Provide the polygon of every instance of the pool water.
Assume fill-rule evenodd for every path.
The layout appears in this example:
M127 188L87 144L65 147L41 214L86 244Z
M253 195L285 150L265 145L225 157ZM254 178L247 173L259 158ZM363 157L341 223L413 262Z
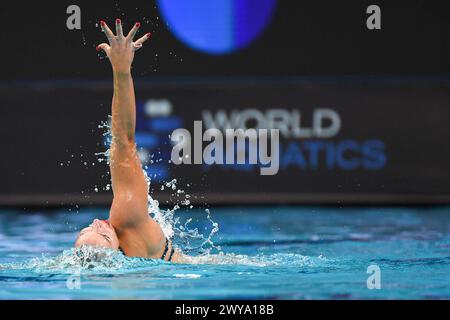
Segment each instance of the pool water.
M322 207L267 207L237 207L211 208L211 219L218 223L219 229L211 239L214 247L209 243L203 243L203 247L209 247L193 260L196 264L173 264L151 259L128 258L119 253L107 251L95 252L97 259L90 259L92 252L81 252L71 248L78 230L95 218L106 218L108 209L99 208L78 210L30 211L4 209L0 211L0 299L7 299L406 299L450 299L450 207L421 208L359 207L342 208ZM213 227L203 209L178 210L175 216L184 221L191 217L190 227L207 236ZM381 289L368 289L367 280L370 275L366 269L371 265L379 266ZM193 243L174 240L180 247L195 247ZM199 255L193 248L191 255Z

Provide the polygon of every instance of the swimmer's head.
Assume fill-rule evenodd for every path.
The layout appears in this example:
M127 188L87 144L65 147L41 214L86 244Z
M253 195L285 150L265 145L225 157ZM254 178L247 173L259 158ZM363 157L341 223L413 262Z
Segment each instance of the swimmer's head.
M87 227L81 230L75 243L75 247L79 247L85 245L96 247L106 248L118 250L119 248L119 241L116 234L114 229L107 220L102 220L94 219L92 223Z

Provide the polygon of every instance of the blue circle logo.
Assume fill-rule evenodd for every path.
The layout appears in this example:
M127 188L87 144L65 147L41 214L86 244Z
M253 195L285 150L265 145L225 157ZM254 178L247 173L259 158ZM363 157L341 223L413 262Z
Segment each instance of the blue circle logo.
M225 54L233 52L243 48L247 46L258 38L270 21L276 6L276 0L163 0L158 0L157 3L162 17L165 21L170 31L180 40L191 48L210 54Z

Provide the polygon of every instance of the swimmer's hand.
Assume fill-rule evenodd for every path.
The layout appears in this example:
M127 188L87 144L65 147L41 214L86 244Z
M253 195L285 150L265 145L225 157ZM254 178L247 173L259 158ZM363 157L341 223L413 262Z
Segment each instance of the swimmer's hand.
M104 21L100 21L100 24L103 31L108 39L109 43L102 43L96 47L97 51L103 50L110 60L114 73L119 74L123 74L130 73L135 51L141 48L144 42L150 38L151 34L149 32L137 40L132 41L140 26L139 22L136 23L127 36L123 35L121 19L116 19L116 36L111 30Z

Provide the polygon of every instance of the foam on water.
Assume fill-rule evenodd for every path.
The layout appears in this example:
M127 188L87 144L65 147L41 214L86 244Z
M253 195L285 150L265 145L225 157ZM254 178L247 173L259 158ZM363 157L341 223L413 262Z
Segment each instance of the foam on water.
M258 267L281 266L313 267L322 264L328 260L324 256L314 257L310 257L298 254L287 254L283 253L266 255L260 254L254 256L242 255L243 254L226 253L221 252L218 254L206 254L195 256L191 256L185 257L185 262L193 264L205 264L228 265L241 265Z
M112 273L141 270L158 266L171 264L159 259L153 259L135 258L127 257L120 252L115 250L82 246L83 247L67 249L57 256L51 257L44 254L42 257L38 257L19 263L0 264L0 271L7 270L17 270L43 274L47 273L58 274L71 274L80 272L85 273ZM238 254L220 252L219 254L203 254L195 256L185 256L182 263L175 265L184 265L188 264L199 265L237 265L255 267L290 266L301 267L312 267L324 265L328 260L324 256L314 257L310 257L297 254L274 254L266 255L260 254L253 256Z
M112 271L121 269L125 267L129 267L138 262L133 263L133 260L126 257L119 251L101 248L96 248L88 246L82 246L82 247L67 249L57 256L51 257L44 254L40 257L33 258L24 262L7 264L0 265L0 270L4 269L25 270L41 273L73 273L82 270L98 272L99 271Z

